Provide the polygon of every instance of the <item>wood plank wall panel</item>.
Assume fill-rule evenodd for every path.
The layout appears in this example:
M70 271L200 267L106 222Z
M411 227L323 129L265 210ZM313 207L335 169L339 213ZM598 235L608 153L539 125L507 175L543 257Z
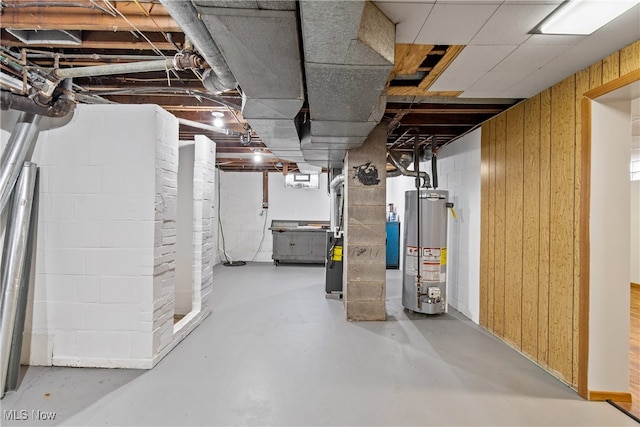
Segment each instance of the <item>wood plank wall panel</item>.
M584 93L640 69L640 40L624 48L483 124L482 135L481 267L481 323L495 334L522 351L559 378L577 387L579 362L586 363L587 358L579 354L580 298L580 274L586 271L580 258L581 230L588 225L588 215L584 215L582 203L583 188L582 129L584 118L580 107ZM522 165L517 164L517 158L522 158ZM519 296L520 318L517 317Z
M635 70L640 69L640 43L635 43L631 45L624 48L620 51L620 75L625 75L630 73Z
M489 250L489 241L488 237L489 231L489 202L490 176L489 172L490 168L490 151L489 147L490 141L490 124L483 124L481 132L481 238L480 261L480 299L479 320L481 325L487 327L488 298L489 260L490 255Z
M486 124L488 128L491 142L489 155L490 161L490 178L488 218L489 226L488 235L490 252L489 253L489 264L487 288L488 288L487 304L489 311L487 314L487 328L494 331L495 309L495 231L496 201L495 197L496 189L496 164L495 160L496 156L495 129L496 129L495 122L492 121Z
M506 238L505 233L506 201L506 169L505 165L506 149L506 115L503 114L498 117L495 123L495 136L496 146L495 165L496 169L495 186L495 244L494 248L495 254L494 302L494 324L493 329L495 333L504 338L505 308L505 252Z
M590 86L592 89L598 87L602 85L602 61L596 62L598 63L593 64L589 67L590 79Z
M505 300L505 312L504 339L509 342L516 348L520 349L522 344L522 270L523 262L522 258L523 244L523 156L524 148L523 144L524 132L524 104L520 103L507 111L506 115L506 131L505 170L508 177L505 184L505 276L504 286Z
M620 69L619 52L616 52L602 60L602 84L607 83L619 77L620 75Z
M572 76L552 88L551 105L551 145L552 159L551 163L550 248L550 287L549 310L549 366L556 370L561 379L571 383L573 370L572 340L573 336L573 246L574 216L575 126L575 77Z
M581 229L582 225L580 221L582 199L581 201L582 182L580 178L582 174L582 125L583 121L582 112L582 102L583 94L587 92L590 88L590 83L589 70L586 69L576 73L575 86L575 159L574 204L574 276L573 291L574 295L573 302L573 371L572 376L574 384L577 383L578 373L579 348L580 304L581 261L580 244Z
M524 135L523 202L523 252L522 257L523 267L522 290L522 351L534 359L538 357L538 312L539 292L538 283L540 240L540 158L540 94L525 101L524 106Z
M538 361L543 366L548 366L549 360L549 276L550 254L550 213L551 183L551 90L547 89L541 93L540 148L540 230L539 279L538 333Z

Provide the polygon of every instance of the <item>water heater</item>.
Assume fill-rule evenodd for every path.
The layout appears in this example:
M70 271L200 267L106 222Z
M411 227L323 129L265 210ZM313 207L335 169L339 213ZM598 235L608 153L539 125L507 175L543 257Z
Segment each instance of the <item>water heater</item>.
M406 191L405 196L404 261L403 290L402 299L403 306L411 311L429 314L438 314L447 312L447 279L446 274L447 252L447 232L448 208L453 206L448 200L448 191L422 188L418 190Z

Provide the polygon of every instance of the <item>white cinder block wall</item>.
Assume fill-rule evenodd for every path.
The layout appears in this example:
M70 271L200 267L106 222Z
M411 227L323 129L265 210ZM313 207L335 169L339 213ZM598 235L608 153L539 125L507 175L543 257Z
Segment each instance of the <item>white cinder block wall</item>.
M177 141L178 125L175 117L155 106L123 105L79 105L69 125L40 133L33 159L40 167L40 192L35 280L30 292L32 301L27 317L24 358L30 365L150 368L180 340L173 327L175 248L176 176L178 148ZM8 140L11 128L3 119L2 145Z
M480 136L481 132L479 129L440 149L438 156L438 188L449 191L450 201L454 202L457 218L453 219L449 214L448 268L449 304L475 322L479 323L479 266L480 244ZM404 192L415 189L415 182L413 178L401 176L387 179L387 203L395 204L401 223L401 259L403 255L403 239L405 214L404 209ZM427 172L431 177L431 161L420 163L420 169ZM413 164L409 167L413 171Z
M479 129L438 150L438 163L439 188L446 189L450 191L450 199L454 204L457 218L453 219L450 214L449 241L449 251L456 256L451 257L447 270L449 278L449 301L452 306L475 322L479 323L480 244L481 188L480 184L481 162L481 130ZM427 168L431 171L431 165L429 161Z
M262 172L221 172L221 215L227 255L233 260L239 260L263 262L272 262L272 236L269 228L272 220L295 220L328 221L330 200L327 190L327 174L319 174L319 189L302 189L284 188L284 176L280 173L269 173L269 208L263 212L262 205ZM222 250L222 241L218 245Z

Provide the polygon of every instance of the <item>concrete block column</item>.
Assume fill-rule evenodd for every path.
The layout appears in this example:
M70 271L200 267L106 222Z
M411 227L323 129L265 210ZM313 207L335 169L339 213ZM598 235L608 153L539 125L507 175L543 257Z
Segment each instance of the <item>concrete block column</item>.
M386 126L378 125L359 148L348 150L344 163L345 185L345 209L344 216L345 228L343 294L347 320L360 321L377 321L386 319L385 303L386 293L386 218L385 214L386 194Z

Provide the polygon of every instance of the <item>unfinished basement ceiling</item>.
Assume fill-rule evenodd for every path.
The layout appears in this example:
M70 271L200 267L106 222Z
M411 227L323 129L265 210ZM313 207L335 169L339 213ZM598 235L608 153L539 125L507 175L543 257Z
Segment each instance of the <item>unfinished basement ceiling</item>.
M560 4L562 0L404 1L381 1L365 11L363 2L282 2L193 0L194 6L210 12L199 16L213 28L215 23L245 23L250 15L255 23L288 13L289 28L276 25L262 27L263 47L273 43L282 52L293 52L297 45L301 74L302 91L290 92L274 83L279 77L291 80L291 64L262 62L268 66L243 69L242 61L256 53L248 49L231 60L240 88L215 95L203 87L199 76L190 71L157 72L76 78L74 82L78 102L153 103L161 106L180 118L211 125L214 111L223 114L224 126L232 135L180 125L180 139L189 141L196 134L205 134L217 142L220 167L226 170L295 170L306 156L317 164L332 158L325 149L334 143L339 155L353 144L378 120L389 126L388 145L408 149L415 133L442 146L523 98L527 98L630 43L640 38L640 5L589 36L542 36L528 33L543 18ZM186 46L182 28L158 1L63 0L54 2L27 0L8 0L1 2L1 61L2 79L2 89L19 88L24 74L37 74L37 68L57 66L61 68L155 60L162 55L171 57ZM353 22L367 14L395 25L395 54L387 69L384 60L386 47L367 40L358 52L348 51L354 61L374 61L363 68L378 66L389 78L370 87L359 88L358 63L345 62L343 67L330 54L346 41L347 48L358 35L361 25ZM265 106L272 108L271 100L286 98L299 103L299 109L277 109L279 122L264 122L277 117L262 117ZM349 100L366 102L372 109L353 115L349 107L338 117L331 114ZM327 43L315 37L323 29L309 27L321 21L344 39ZM228 49L241 47L237 32L226 42L219 33L213 35ZM254 151L268 152L266 141L274 153L257 166L252 160ZM244 145L237 134L246 132L253 120L251 145ZM324 61L326 69L313 80L314 69ZM260 108L242 111L248 100ZM303 144L295 148L293 129ZM376 91L381 87L386 92L379 99ZM379 106L371 100L387 100ZM282 94L274 93L273 87L282 89Z

